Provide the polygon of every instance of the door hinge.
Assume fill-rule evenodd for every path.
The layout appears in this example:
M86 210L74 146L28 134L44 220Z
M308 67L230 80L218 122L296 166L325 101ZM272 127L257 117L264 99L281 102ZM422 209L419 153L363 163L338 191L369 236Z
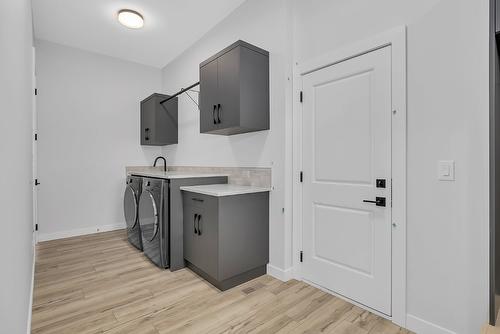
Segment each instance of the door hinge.
M300 256L299 254L300 259L301 264L303 261L303 251L300 251Z
M34 138L35 142L36 141L38 140L38 136L37 133L35 133Z
M303 181L303 171L301 171L300 174L299 179L302 184Z
M40 184L40 182L39 184L38 179L35 179L35 184L34 182L35 186L41 185Z
M37 88L35 88L34 91L35 96L37 96L38 90L37 92Z
M38 224L35 224L35 231L38 231Z
M300 97L299 97L301 104L303 101L303 91L300 91Z

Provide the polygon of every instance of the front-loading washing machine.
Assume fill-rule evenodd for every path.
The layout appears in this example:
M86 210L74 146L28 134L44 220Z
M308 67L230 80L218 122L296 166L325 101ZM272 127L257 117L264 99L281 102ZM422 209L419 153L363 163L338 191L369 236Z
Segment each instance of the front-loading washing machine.
M138 221L138 211L139 201L141 193L142 187L142 177L136 176L128 176L126 180L126 187L124 195L124 214L127 227L127 233L129 242L135 247L140 250L142 250L142 239L141 234L140 225Z
M161 268L169 268L169 226L168 222L169 210L168 206L169 186L169 180L153 178L143 178L143 183L141 196L139 202L139 222L141 230L143 250L145 255L155 264Z

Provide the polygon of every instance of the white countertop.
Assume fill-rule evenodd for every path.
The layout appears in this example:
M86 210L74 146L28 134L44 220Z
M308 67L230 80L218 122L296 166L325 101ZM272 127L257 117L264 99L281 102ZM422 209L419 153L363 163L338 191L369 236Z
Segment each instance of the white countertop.
M211 177L228 176L228 174L205 173L187 172L181 172L169 171L165 172L161 171L132 171L127 173L130 175L134 175L147 177L151 177L169 179L189 178L206 177Z
M183 186L179 188L182 190L216 197L246 194L264 192L268 192L271 190L267 188L262 188L251 186L245 186L230 184L214 184L210 185L190 186Z

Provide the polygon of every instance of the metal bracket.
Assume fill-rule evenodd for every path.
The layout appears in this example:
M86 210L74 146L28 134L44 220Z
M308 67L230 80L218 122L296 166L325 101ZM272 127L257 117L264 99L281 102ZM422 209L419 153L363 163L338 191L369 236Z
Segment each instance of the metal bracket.
M186 92L185 92L188 97L194 102L192 103L195 103L198 109L199 110L200 110L199 105L199 103L194 100L188 92L187 90ZM191 89L190 91L192 91Z
M193 88L199 85L200 83L201 82L197 82L191 85L186 88L182 89L178 92L172 95L164 100L159 102L159 103L163 105L166 102L180 95L189 91ZM198 105L196 102L195 103Z

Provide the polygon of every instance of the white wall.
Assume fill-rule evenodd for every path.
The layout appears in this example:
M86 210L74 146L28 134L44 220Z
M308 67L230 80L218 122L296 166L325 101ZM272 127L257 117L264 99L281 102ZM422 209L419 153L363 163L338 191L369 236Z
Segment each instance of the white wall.
M0 195L1 228L2 240L0 244L0 264L1 268L0 281L0 333L26 333L30 316L30 296L32 276L33 253L32 188L32 146L32 74L33 76L31 2L27 0L1 0L0 6L0 112L2 121L0 123L0 152L2 156L0 166L0 185L3 190Z
M287 85L287 78L291 72L288 33L289 20L285 8L285 0L255 0L246 2L179 57L163 69L163 91L168 94L199 80L199 63L237 40L241 39L270 51L270 98L271 130L230 136L199 134L199 112L195 104L185 94L179 97L179 144L165 147L164 151L169 165L232 166L249 166L272 167L272 182L275 189L271 192L270 223L270 238L271 242L270 257L270 264L282 270L285 266L285 216L282 212L285 203L285 180L284 175L285 165L285 97L291 86ZM198 94L190 93L196 99Z
M272 192L270 220L271 246L270 263L280 269L289 271L292 261L290 218L290 185L294 180L290 171L291 132L290 115L291 97L289 83L291 61L300 63L347 44L401 25L408 25L408 190L407 298L408 326L420 333L478 333L480 325L488 320L488 58L488 0L450 0L351 0L274 1L252 0L245 3L178 58L163 69L163 92L172 93L198 80L198 65L202 61L239 38L269 50L271 54L271 131L227 137L199 134L199 113L187 96L180 97L179 144L164 148L170 165L273 166L273 183L276 189ZM441 182L437 180L437 160L456 160L456 182ZM281 207L286 207L285 215L281 214Z
M295 1L295 58L299 63L350 42L365 38L398 25L408 25L408 159L407 299L408 325L420 333L445 333L439 327L461 334L479 333L480 325L488 321L488 90L488 0L428 0L422 1L404 0L341 0L337 1L315 0L311 1ZM438 182L437 177L437 160L456 160L456 182Z
M37 100L39 136L39 199L38 203L40 240L120 226L125 226L122 205L126 165L150 165L162 149L154 147L141 147L139 143L139 101L161 88L161 70L48 42L37 40L36 45L37 86L39 92Z

